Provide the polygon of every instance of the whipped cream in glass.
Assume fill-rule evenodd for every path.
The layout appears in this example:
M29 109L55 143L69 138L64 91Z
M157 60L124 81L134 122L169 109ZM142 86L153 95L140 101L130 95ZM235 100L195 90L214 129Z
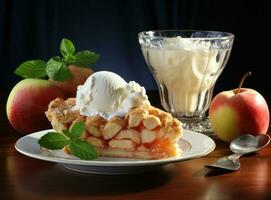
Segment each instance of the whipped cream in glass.
M209 107L213 91L216 81L224 68L229 57L233 41L233 35L229 33L201 31L149 31L139 33L139 40L145 60L157 83L160 94L161 102L165 110L173 114L183 122L184 128L201 132L210 132L210 124L206 120L205 113Z

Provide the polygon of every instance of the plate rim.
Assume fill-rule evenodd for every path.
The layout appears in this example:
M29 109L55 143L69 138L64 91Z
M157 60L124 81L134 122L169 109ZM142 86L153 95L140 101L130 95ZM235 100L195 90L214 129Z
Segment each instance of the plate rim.
M206 150L191 156L185 157L181 156L176 158L177 157L170 158L150 160L145 160L141 159L137 160L138 159L123 161L112 161L90 160L79 160L81 159L75 160L76 159L66 158L52 157L41 154L35 154L31 152L26 152L25 150L21 149L19 144L28 137L34 136L36 135L40 135L46 132L52 131L54 129L46 129L48 130L44 130L28 134L18 139L15 144L15 149L20 153L26 156L40 160L64 164L81 165L93 167L127 167L146 166L163 165L173 163L190 160L204 156L210 153L216 148L216 144L213 139L206 135L193 131L188 130L184 130L183 134L182 139L186 137L186 133L187 134L197 135L206 139L211 144L210 148L206 149ZM191 145L191 149L193 149L193 145ZM188 140L189 144L190 143L192 142Z

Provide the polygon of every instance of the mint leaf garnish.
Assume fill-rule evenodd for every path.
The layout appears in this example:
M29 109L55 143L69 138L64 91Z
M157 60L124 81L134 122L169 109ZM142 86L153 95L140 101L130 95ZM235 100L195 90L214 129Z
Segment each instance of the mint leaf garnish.
M80 66L81 67L86 67L90 65L94 64L99 60L100 56L100 55L94 52L87 50L83 51L81 51L77 52L74 56L75 56L75 60L74 64L76 64Z
M47 63L46 71L48 76L52 79L58 81L66 81L71 79L72 77L72 76L67 66L59 57L54 57L56 58L51 58Z
M64 148L64 146L68 145L70 143L70 139L63 134L54 132L49 132L41 137L38 141L39 144L43 147L50 149L57 150L55 149L60 149Z
M72 154L81 159L85 160L89 160L97 158L97 153L94 147L88 143L84 141L80 140L73 140L68 146Z
M70 138L71 136L69 131L67 130L63 130L63 132L62 130L63 134Z
M64 58L68 58L70 56L68 55L73 55L75 51L75 48L73 44L69 39L63 38L61 41L60 47L60 51Z
M84 128L85 126L83 121L81 121L76 123L72 126L70 134L72 138L77 139L81 136L84 130Z
M45 68L46 70L46 62L42 60L30 60L23 63L18 67L16 68L15 73L16 74L24 78L41 78L46 76L47 74Z
M41 146L46 148L49 149L55 150L65 148L63 147L68 146L71 153L72 154L77 157L81 159L88 160L94 159L98 157L96 150L92 145L85 141L83 141L79 138L82 134L84 130L84 125L83 120L79 122L75 123L71 129L71 131L67 130L63 130L63 134L61 133L53 132L49 132L41 137L38 141L38 142Z

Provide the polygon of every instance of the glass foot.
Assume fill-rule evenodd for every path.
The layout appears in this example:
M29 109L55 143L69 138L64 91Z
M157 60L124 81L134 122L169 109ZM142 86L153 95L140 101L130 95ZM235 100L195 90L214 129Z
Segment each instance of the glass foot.
M183 124L183 128L187 130L189 130L197 132L204 134L208 136L213 136L213 130L210 123L209 118L205 116L193 117L184 117L176 116Z

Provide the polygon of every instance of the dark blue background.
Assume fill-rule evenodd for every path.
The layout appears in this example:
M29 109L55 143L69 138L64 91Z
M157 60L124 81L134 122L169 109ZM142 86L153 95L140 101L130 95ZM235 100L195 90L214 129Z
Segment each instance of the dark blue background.
M270 75L266 72L269 67L267 51L267 39L266 28L271 24L266 20L271 17L267 15L267 5L260 1L228 1L206 0L122 0L98 0L94 1L52 0L0 0L0 89L8 92L20 78L12 73L16 67L25 60L40 58L45 60L52 56L59 54L59 42L64 36L70 39L76 44L77 50L89 49L100 53L101 57L98 63L93 66L94 70L108 70L116 72L128 80L135 80L149 89L157 89L156 85L144 61L138 42L137 35L139 31L154 29L199 29L225 31L234 33L236 37L230 59L215 88L217 92L237 87L240 78L246 71L251 70L254 75L246 81L245 86L254 88L264 95L268 100L271 95Z

